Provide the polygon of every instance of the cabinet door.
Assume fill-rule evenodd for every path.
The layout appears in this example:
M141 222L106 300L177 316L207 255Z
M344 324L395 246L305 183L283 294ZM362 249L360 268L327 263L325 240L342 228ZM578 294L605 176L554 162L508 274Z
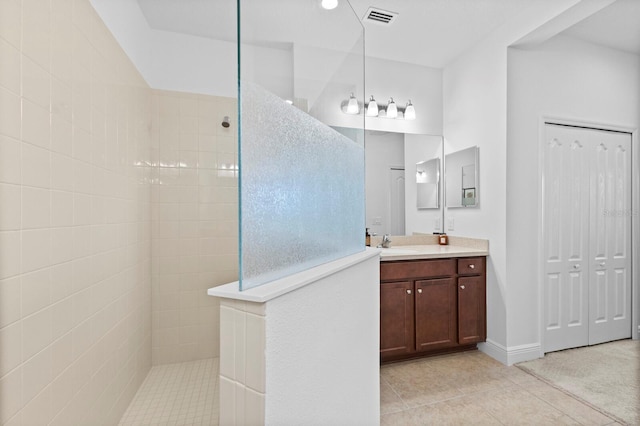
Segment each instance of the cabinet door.
M401 282L382 282L380 285L380 350L381 358L385 358L410 353L414 351L414 305L413 284L410 280Z
M460 345L476 343L486 340L486 308L485 281L483 275L478 276L458 277L458 341Z
M456 327L457 319L456 287L454 278L444 278L440 279L422 280L416 282L415 306L416 340L416 351L426 351L457 345L456 337L457 331Z

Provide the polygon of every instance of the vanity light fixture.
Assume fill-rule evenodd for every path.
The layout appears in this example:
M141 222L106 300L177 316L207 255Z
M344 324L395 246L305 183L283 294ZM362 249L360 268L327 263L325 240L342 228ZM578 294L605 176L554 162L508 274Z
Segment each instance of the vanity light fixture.
M392 96L386 105L377 103L373 95L371 95L369 100L365 103L359 102L352 92L348 99L341 101L341 109L344 114L357 115L363 112L368 117L375 117L405 120L416 120L416 114L415 109L410 99L405 106L398 106Z
M404 119L407 120L415 120L416 116L415 109L413 105L409 99L404 112Z
M335 9L338 5L338 0L321 0L321 5L324 9L329 10Z
M353 93L351 93L347 106L346 112L349 114L359 114L360 110L357 99L355 97Z
M366 115L371 117L378 116L379 111L378 106L375 100L373 95L371 95L371 96L366 109Z
M398 116L398 111L397 106L392 97L391 97L386 109L386 117L389 118L397 118Z

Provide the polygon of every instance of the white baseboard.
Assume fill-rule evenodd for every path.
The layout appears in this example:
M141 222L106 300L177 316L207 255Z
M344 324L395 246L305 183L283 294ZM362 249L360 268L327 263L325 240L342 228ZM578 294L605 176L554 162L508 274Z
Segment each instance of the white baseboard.
M503 346L489 339L485 340L487 341L478 344L478 349L482 352L486 354L495 359L503 364L508 365L507 362L508 358L507 353L507 349Z
M478 349L500 362L509 366L517 363L540 358L542 353L541 348L539 343L522 345L509 347L506 347L487 338L487 341L479 344Z

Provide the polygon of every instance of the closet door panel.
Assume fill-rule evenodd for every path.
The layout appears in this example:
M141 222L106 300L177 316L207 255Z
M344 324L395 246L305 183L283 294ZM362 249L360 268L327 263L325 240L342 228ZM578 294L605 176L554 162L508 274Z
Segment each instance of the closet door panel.
M629 134L599 131L593 131L589 142L592 155L591 195L592 200L590 238L589 344L595 344L631 337L631 216L631 138Z
M588 344L588 266L589 248L588 243L589 221L589 173L590 165L584 135L575 135L571 127L547 125L545 133L544 208L543 218L545 275L543 283L544 287L544 320L545 334L544 339L545 351L554 351Z

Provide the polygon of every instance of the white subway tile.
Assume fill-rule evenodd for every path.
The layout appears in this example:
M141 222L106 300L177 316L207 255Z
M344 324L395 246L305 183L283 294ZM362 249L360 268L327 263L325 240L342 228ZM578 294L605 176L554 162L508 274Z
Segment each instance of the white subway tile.
M22 94L23 98L27 99L48 111L50 107L51 77L49 72L33 61L28 56L22 55Z
M51 305L52 329L52 339L58 339L62 336L69 333L75 325L73 315L73 298L69 297ZM70 344L69 348L71 348Z
M265 317L247 313L246 318L246 364L245 368L246 376L244 383L249 387L259 392L265 393L265 343L266 345Z
M44 107L26 99L22 99L22 140L31 144L39 146L43 148L49 149L51 132L49 107Z
M70 261L74 258L73 233L73 229L70 227L64 227L60 228L53 228L51 231L51 264L57 264Z
M26 404L22 410L22 423L25 425L44 425L49 423L53 416L52 407L52 390L50 385L46 387L30 401Z
M22 346L22 351L23 361L27 360L42 350L50 344L52 340L52 312L50 308L46 308L21 320L23 337Z
M86 194L74 193L74 225L91 225L91 196Z
M22 392L23 388L22 381L22 367L15 369L11 372L0 379L0 406L3 408L0 411L0 423L4 424L21 409L23 405ZM0 20L2 19L0 14Z
M50 10L49 3L30 0L24 0L22 14L23 21L22 44L22 51L28 56L46 69L49 70L50 56L49 42L50 32Z
M51 346L52 354L52 376L56 377L71 365L73 360L72 349L72 333L66 333L54 341Z
M45 189L26 186L22 188L22 229L46 228L50 227L51 209L51 198L49 189Z
M264 393L258 393L249 388L245 388L245 424L250 425L261 425L265 424L265 397Z
M73 150L72 146L73 134L72 126L71 122L63 118L57 114L52 114L51 121L51 150L58 153L68 156L72 155Z
M21 184L21 142L15 139L0 134L0 182L15 184Z
M21 0L3 0L0 4L0 37L4 38L16 48L20 48L21 31L22 27L21 10Z
M20 94L20 82L21 78L20 69L20 64L21 56L18 49L7 41L0 37L0 57L3 59L0 63L0 86L15 94Z
M22 363L22 339L23 337L21 325L17 322L0 329L0 378Z
M21 122L22 124L21 101L19 95L13 93L2 87L0 87L0 134L8 136L12 138L19 139L21 135Z
M51 238L51 230L46 228L44 229L38 229L22 231L22 240L21 271L24 273L45 267L50 266Z
M68 262L56 265L51 267L51 299L52 303L59 301L71 295L72 291L72 284L73 270L72 268L73 262Z
M246 395L246 387L237 382L236 381L234 388L235 388L235 410L236 408L235 418L236 424L247 425L246 418L246 403L245 399Z
M237 422L236 413L237 413L236 402L236 382L233 381L221 375L219 384L220 392L219 390L220 400L220 408L219 425L230 425L243 424Z
M20 276L14 276L16 277L0 280L0 328L4 327L17 321L21 318L21 280Z
M72 192L60 191L51 191L51 227L68 227L73 225L73 204L74 196Z
M34 272L22 275L22 295L21 299L22 305L21 311L24 318L48 306L51 302L51 280L49 267Z
M49 151L40 147L25 143L22 146L22 181L23 185L39 187L47 189L50 188L51 162Z
M21 204L21 187L18 185L0 183L0 231L20 230L21 226L21 219L22 215Z
M34 397L50 383L52 379L52 365L51 348L48 347L22 364L23 396L23 402L28 402Z
M51 385L52 387L52 403L53 411L57 413L65 407L78 390L74 385L74 372L73 368L69 368L53 380ZM61 424L68 424L71 422L68 421Z
M69 156L56 153L51 153L51 188L66 191L74 191L74 160Z

